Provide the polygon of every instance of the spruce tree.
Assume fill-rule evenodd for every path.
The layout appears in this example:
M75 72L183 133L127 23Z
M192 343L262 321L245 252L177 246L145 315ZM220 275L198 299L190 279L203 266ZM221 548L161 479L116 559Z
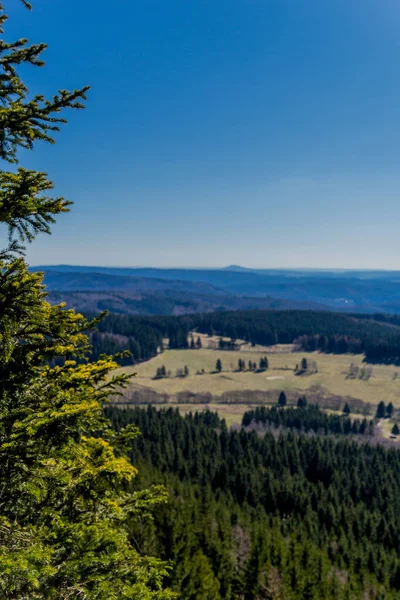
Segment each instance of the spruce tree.
M298 398L297 407L299 408L303 408L307 407L308 403L307 398L305 396Z
M343 409L343 414L347 416L350 415L351 411L349 404L346 402Z
M397 436L398 434L399 436L400 430L399 426L396 422L393 427L391 432L392 434Z
M387 407L386 410L386 415L388 418L392 418L394 410L394 408L392 402L390 402Z
M220 359L217 359L216 364L216 370L217 372L221 372L222 370L222 363Z
M282 391L279 396L278 401L279 406L283 407L286 406L287 402L286 394Z
M386 409L385 404L382 400L377 407L376 417L377 419L381 419L385 418L386 414Z
M8 243L0 253L0 597L30 600L80 598L103 600L118 598L164 599L172 596L161 589L166 566L158 560L142 556L131 542L127 522L148 511L153 503L166 499L160 488L128 494L128 489L137 472L125 456L125 449L136 434L134 426L116 435L103 415L103 403L128 382L126 376L111 375L117 364L112 357L103 357L95 363L86 363L83 359L89 348L86 332L97 324L62 306L51 306L47 300L41 274L29 272L22 244L32 242L39 233L49 233L57 215L69 210L70 201L50 195L54 186L45 173L20 167L16 170L0 170L0 222L8 228ZM55 142L53 137L65 120L62 114L65 109L82 109L88 88L72 91L61 90L52 98L32 94L19 75L20 66L43 67L42 54L46 47L43 43L31 45L24 38L8 43L1 39L0 87L1 97L0 157L3 163L17 164L20 149L32 150L37 141ZM7 19L4 6L0 3L0 29L2 36Z

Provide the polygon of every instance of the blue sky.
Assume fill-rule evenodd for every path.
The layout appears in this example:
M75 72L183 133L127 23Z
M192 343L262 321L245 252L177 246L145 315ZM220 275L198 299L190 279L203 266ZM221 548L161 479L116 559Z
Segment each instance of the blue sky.
M44 70L24 69L24 76L33 91L49 94L58 89L92 85L86 111L71 114L68 125L58 137L56 146L43 145L21 156L21 165L47 171L56 184L56 192L76 202L70 214L61 217L51 237L41 237L29 248L28 259L32 264L81 264L176 266L221 266L233 263L256 267L303 267L400 268L400 6L397 0L118 0L112 3L101 0L35 0L33 12L24 11L15 0L9 0L10 16L5 38L23 37L49 43Z

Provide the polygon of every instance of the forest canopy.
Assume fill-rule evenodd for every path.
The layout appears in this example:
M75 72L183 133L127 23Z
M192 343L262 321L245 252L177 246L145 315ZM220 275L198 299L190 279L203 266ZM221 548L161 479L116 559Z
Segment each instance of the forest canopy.
M392 600L400 598L400 450L359 441L365 437L343 432L318 436L310 430L315 426L316 408L290 409L285 423L282 416L280 434L267 430L263 435L254 430L229 431L224 421L211 411L182 417L175 409L157 410L150 406L146 409L123 410L107 407L106 412L116 430L131 423L139 427L143 434L131 443L130 459L140 466L144 485L149 477L165 483L170 490L171 504L158 510L151 528L136 532L139 540L164 559L172 559L175 563L171 584L183 600L198 598L229 600L279 599L284 600ZM346 416L343 420L352 427L354 421ZM299 426L293 429L296 412ZM244 418L253 420L254 414Z
M103 352L111 353L128 348L132 354L132 358L126 359L125 363L147 360L163 349L163 339L169 339L169 348L188 348L192 331L213 336L222 336L233 340L240 339L255 345L294 344L301 350L340 354L349 353L360 354L364 353L367 361L394 364L400 363L400 321L397 317L382 315L350 315L320 311L278 310L251 310L208 313L182 316L152 317L110 314L99 324L98 332L94 333L91 340L93 346L92 358L96 358Z

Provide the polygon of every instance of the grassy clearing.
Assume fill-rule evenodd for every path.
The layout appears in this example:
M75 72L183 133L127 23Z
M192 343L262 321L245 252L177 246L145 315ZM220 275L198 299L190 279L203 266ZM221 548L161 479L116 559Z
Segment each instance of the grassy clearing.
M385 403L392 402L394 406L400 408L400 368L392 366L373 365L371 378L367 381L346 378L351 363L361 366L364 357L360 355L326 355L315 353L284 352L268 354L269 368L266 372L236 372L238 358L259 363L260 352L217 351L206 349L198 350L168 350L148 362L132 367L121 368L125 372L136 372L136 377L131 385L135 388L139 386L170 396L172 401L176 394L188 391L194 394L212 394L214 399L227 392L238 392L246 390L277 391L283 390L289 393L318 395L322 397L331 395L362 400L375 405L382 399ZM303 355L317 363L318 371L316 374L296 376L295 371L296 364L300 364ZM172 378L153 380L157 368L164 364L167 371L171 371ZM182 369L186 365L189 369L190 375L184 378L175 377L176 369ZM223 369L222 373L215 373L215 363L218 358L222 361ZM197 375L203 368L206 374Z

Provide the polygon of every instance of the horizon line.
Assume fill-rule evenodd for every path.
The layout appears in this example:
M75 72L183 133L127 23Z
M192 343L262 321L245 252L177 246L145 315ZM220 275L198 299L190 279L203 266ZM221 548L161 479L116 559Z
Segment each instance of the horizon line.
M352 267L287 267L289 266L281 267L277 266L271 267L250 267L239 265L213 266L165 266L143 265L113 265L91 264L51 263L45 264L31 264L30 267L38 268L55 267L83 267L109 269L143 269L166 270L212 270L219 271L223 270L266 271L303 271L326 272L350 272L354 271L373 272L400 272L400 267L397 269L392 268Z

